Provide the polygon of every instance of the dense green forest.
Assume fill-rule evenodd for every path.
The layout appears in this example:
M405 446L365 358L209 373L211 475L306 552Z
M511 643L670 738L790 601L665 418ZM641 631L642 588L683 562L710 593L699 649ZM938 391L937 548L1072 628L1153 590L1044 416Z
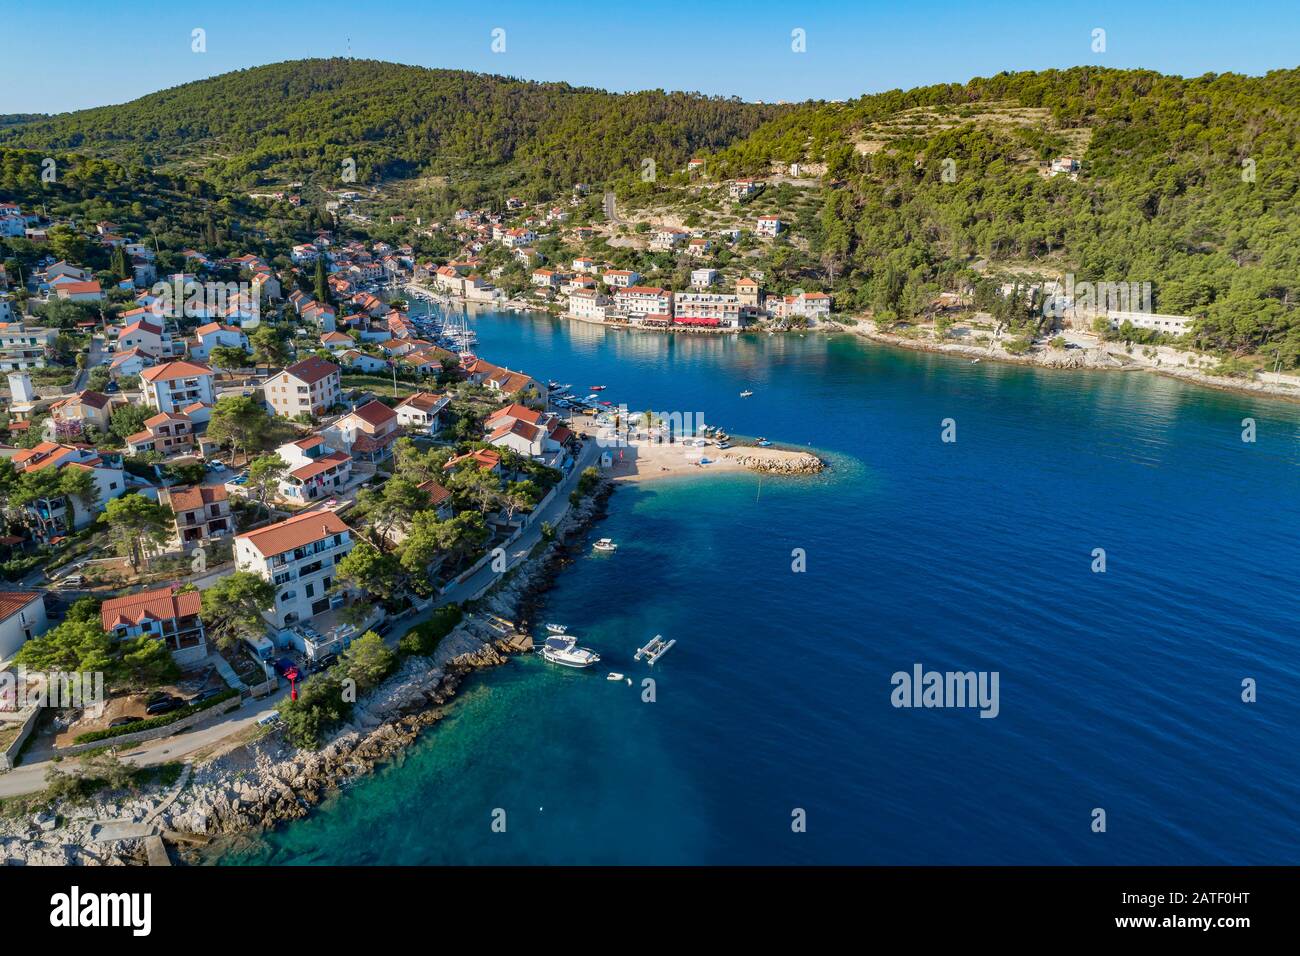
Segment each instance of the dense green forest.
M838 303L845 307L871 307L882 313L915 314L936 292L970 280L975 261L1042 267L1047 273L1074 272L1080 280L1153 283L1157 311L1202 316L1195 339L1205 349L1263 353L1292 368L1300 361L1300 70L1278 71L1259 78L1220 74L1186 80L1150 72L1080 69L1015 74L864 97L848 104L809 104L780 117L710 159L714 175L762 174L773 161L823 160L827 167L821 215L806 224L813 256L827 275L835 274ZM1039 164L1067 152L1084 161L1079 181L1041 176ZM978 121L992 105L1037 109L1040 120L1028 125ZM881 148L874 153L854 146L874 138ZM954 182L943 178L946 159L953 160ZM908 111L920 121L889 126ZM1072 153L1079 133L1087 149Z
M153 167L184 166L229 189L300 181L327 187L342 185L343 161L354 160L359 185L382 179L435 175L474 185L485 182L533 198L546 198L579 182L603 182L628 169L638 169L644 156L679 166L697 151L719 148L750 133L781 110L722 98L653 91L622 95L566 85L354 59L319 59L288 62L242 70L152 94L123 105L91 109L0 128L0 145L90 153Z
M1260 354L1290 369L1300 364L1300 69L1257 77L1226 74L1187 79L1146 71L1087 68L1012 74L872 95L848 102L773 106L659 91L620 95L569 86L349 59L299 61L249 69L167 90L125 104L50 117L4 117L0 136L0 193L32 205L75 201L82 215L98 215L94 203L108 198L127 225L234 246L236 240L267 248L316 224L322 205L312 187L338 186L343 159L356 159L358 185L433 177L441 208L484 200L498 207L505 190L535 200L563 195L577 181L672 199L687 157L706 154L710 179L769 174L777 163L812 162L821 178L812 204L801 202L792 229L764 260L774 285L829 288L843 312L870 309L879 317L908 318L921 312L937 293L1007 269L1056 275L1072 271L1079 281L1151 282L1157 311L1200 316L1196 344L1213 351ZM309 209L273 217L239 207L238 191L304 180ZM57 194L22 171L37 156L17 148L99 157L79 160ZM1045 176L1045 163L1064 154L1083 161L1078 179ZM654 184L639 180L646 156L662 171Z

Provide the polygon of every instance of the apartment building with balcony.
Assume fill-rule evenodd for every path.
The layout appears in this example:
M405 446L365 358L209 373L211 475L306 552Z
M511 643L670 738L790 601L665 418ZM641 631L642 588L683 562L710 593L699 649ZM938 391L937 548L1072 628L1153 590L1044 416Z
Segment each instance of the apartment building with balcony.
M276 454L289 465L289 470L280 481L279 492L281 496L290 501L311 502L335 495L346 488L351 477L352 459L349 454L334 447L320 435L312 435L277 447Z
M418 392L404 398L394 409L399 423L406 431L427 435L436 434L442 427L441 413L448 407L450 395L425 392Z
M354 546L351 529L332 511L314 511L300 514L275 524L238 535L235 540L235 561L238 570L254 573L272 583L276 590L275 606L263 612L263 616L273 628L282 629L328 611L345 603L345 596L331 593L335 574L334 567Z
M23 320L0 324L0 372L7 372L46 367L48 350L54 343L58 334L57 330L27 325Z
M266 403L276 415L292 418L305 414L313 417L323 415L341 400L341 371L338 365L314 356L293 364L267 380L263 389Z
M328 427L321 430L322 437L332 446L346 451L355 461L377 463L391 457L393 453L393 444L403 432L398 415L392 408L377 400L371 401L342 416Z
M189 415L181 412L161 412L145 420L143 430L128 436L124 441L132 454L156 452L166 457L193 452L195 443L194 424Z
M637 286L630 286L615 293L614 302L618 309L630 319L642 319L647 316L672 315L674 292L659 287Z
M674 324L709 327L738 328L742 325L746 307L742 305L738 295L721 293L701 292L682 292L676 294L674 300Z
M215 538L231 534L234 528L227 491L223 485L163 488L159 491L160 502L170 507L175 515L175 525L178 539L185 550L204 545Z
M195 403L214 405L214 374L206 364L188 361L173 361L147 368L139 374L146 403L158 412L180 413Z
M126 490L125 474L119 460L90 449L56 442L44 441L31 448L18 451L10 459L18 472L29 473L50 469L75 468L88 470L92 476L91 492L86 500L64 495L37 498L24 506L32 536L39 541L46 541L86 526L96 519L108 500L121 496Z

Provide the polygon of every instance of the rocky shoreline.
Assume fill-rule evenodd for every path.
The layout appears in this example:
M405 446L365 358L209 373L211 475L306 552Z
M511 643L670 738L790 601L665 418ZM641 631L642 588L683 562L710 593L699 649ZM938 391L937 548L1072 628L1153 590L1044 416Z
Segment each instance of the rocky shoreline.
M356 703L351 720L318 751L295 749L277 731L192 768L173 789L126 798L98 798L64 809L47 824L11 819L0 822L0 862L21 865L141 865L146 862L145 835L105 841L101 835L116 832L106 826L160 833L179 848L180 859L197 863L196 849L219 837L223 848L238 846L236 837L302 817L346 782L374 771L417 741L423 731L441 720L463 681L476 670L504 665L511 655L532 650L527 621L557 572L573 557L566 543L604 515L613 485L606 480L558 522L555 537L516 568L445 637L432 657L407 657L394 675Z
M1259 381L1251 381L1212 375L1202 370L1179 365L1153 365L1138 361L1129 356L1119 357L1112 351L1102 348L1060 350L1039 348L1020 355L1013 354L1001 348L991 351L988 346L967 345L959 342L940 342L885 332L873 327L868 319L863 319L855 326L836 325L822 331L851 333L873 341L911 350L967 356L976 359L1065 370L1144 371L1179 379L1204 387L1225 391L1260 395L1290 401L1300 401L1300 382L1295 389Z
M787 453L779 457L757 454L765 449L754 449L752 453L746 453L749 449L742 449L734 453L724 455L724 460L732 461L746 469L757 473L794 476L818 474L825 469L826 463L818 456L807 452Z

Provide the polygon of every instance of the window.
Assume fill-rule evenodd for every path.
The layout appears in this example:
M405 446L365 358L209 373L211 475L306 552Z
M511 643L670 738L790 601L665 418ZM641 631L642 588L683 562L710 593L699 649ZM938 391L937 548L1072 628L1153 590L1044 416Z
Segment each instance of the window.
M287 602L293 600L296 596L296 592L292 590L287 590L280 595L280 602Z

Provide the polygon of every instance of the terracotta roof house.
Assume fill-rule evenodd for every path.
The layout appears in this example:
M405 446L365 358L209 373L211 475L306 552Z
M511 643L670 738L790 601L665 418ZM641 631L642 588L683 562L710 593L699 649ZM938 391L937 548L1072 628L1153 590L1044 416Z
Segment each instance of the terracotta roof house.
M334 566L353 548L352 530L332 511L319 510L301 513L278 523L237 536L235 542L236 569L255 573L272 583L277 591L274 607L263 612L264 617L274 628L282 628L311 618L343 604L347 598L332 592L335 576Z
M101 622L105 631L119 640L148 636L164 641L178 664L183 666L204 660L207 656L206 637L201 615L201 596L198 590L181 591L177 584L106 600L101 606Z
M12 657L26 641L43 634L48 629L48 623L43 593L38 591L0 591L0 665Z
M170 506L174 513L178 538L185 549L202 545L213 538L230 534L234 529L226 487L220 485L161 489L159 493L161 502Z
M332 407L340 402L341 390L341 371L339 365L313 356L289 366L266 381L263 390L266 401L275 414L291 418L304 414L315 416L323 415Z

